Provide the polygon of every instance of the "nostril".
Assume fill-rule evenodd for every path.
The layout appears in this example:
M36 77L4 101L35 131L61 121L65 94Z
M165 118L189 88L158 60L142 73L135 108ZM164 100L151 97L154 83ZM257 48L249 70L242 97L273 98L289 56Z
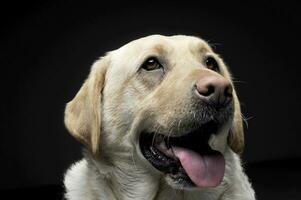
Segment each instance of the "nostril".
M231 98L233 94L232 95L233 89L231 85L230 85L226 87L224 91L224 96L226 97L230 97Z
M207 97L214 93L215 92L215 88L214 86L210 84L210 85L205 86L201 88L199 87L197 87L198 93L203 96L206 97Z

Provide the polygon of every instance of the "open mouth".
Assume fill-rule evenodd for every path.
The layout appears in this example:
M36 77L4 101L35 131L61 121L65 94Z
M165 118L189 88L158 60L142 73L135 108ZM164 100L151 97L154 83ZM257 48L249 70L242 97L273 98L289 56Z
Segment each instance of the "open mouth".
M210 148L208 141L211 134L216 134L219 127L217 123L210 121L199 128L182 136L168 136L158 133L152 133L142 132L140 138L140 145L141 151L145 158L158 170L169 175L173 179L178 182L184 183L187 186L192 187L196 186L201 187L213 187L219 185L223 179L225 168L225 159L221 153Z

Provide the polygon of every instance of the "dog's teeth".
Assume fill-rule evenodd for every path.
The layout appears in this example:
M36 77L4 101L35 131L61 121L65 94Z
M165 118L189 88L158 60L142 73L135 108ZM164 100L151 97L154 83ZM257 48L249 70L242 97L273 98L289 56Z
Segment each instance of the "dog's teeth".
M165 144L168 150L169 148L170 150L171 146L170 143L168 139L168 138L165 137L164 140Z
M153 148L155 147L150 147L150 151L151 150L153 154L157 155L157 153L155 149Z
M171 148L166 151L166 155L170 157L171 158L177 159L177 158L174 154L172 150L172 148Z
M162 140L159 145L159 148L162 150L166 150L167 148L164 141Z
M156 144L160 144L162 142L163 138L163 136L161 135L157 135L155 138L155 142Z

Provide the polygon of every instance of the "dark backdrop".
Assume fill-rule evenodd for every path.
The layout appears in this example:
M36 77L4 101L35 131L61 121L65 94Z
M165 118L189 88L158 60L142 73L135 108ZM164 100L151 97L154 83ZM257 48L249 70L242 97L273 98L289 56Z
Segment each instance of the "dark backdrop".
M265 2L244 4L231 2L223 3L200 1L196 3L186 1L181 3L169 2L117 3L105 4L100 1L93 3L78 3L71 1L43 1L45 2L23 3L12 2L8 5L1 5L1 35L0 40L1 94L0 188L11 188L53 184L59 184L67 167L81 157L81 146L67 133L63 123L64 106L77 92L86 76L93 61L107 51L115 49L134 39L151 34L183 34L199 36L210 42L230 67L234 75L244 114L248 120L248 129L246 129L246 148L243 157L247 164L273 160L281 162L301 157L300 110L300 35L296 32L300 24L299 5L288 1L270 4Z

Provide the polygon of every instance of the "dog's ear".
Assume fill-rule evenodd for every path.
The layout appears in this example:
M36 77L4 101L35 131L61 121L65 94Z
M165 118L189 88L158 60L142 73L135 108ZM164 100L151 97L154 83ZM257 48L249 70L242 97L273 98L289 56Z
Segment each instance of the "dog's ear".
M234 114L233 123L228 136L228 144L234 152L240 154L243 152L244 146L244 134L242 121L242 117L241 113L240 104L237 96L235 91L233 91L234 108L235 110Z
M93 153L98 155L99 147L99 141L101 126L101 95L104 84L106 71L109 63L109 59L107 55L106 57L100 59L94 63L91 69L90 73L88 77L76 95L73 100L68 103L65 109L65 117L64 122L71 135L81 142Z

